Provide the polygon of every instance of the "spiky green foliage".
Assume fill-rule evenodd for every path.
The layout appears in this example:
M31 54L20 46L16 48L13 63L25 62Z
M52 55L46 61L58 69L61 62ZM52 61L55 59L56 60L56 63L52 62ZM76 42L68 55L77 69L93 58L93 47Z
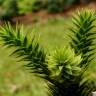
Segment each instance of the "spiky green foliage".
M76 54L82 54L82 59L83 57L81 64L81 68L82 66L86 66L90 63L88 62L91 62L93 58L94 53L95 55L94 51L95 49L93 41L95 40L95 37L94 36L96 33L94 30L95 30L95 26L94 22L96 21L96 17L94 12L91 10L82 10L80 13L79 10L73 18L73 28L72 26L71 31L74 35L75 36L71 36L72 41L71 44L72 48L74 48Z
M0 32L0 38L3 42L2 41L3 45L4 45L10 48L11 47L15 47L15 49L13 53L11 54L16 54L16 57L21 59L20 60L28 61L26 66L31 70L31 72L38 74L44 79L48 81L47 83L49 87L50 92L52 95L53 96L91 96L92 90L93 92L95 88L96 90L96 84L94 80L95 79L91 79L85 75L84 74L86 68L92 59L92 55L94 55L94 44L93 42L95 37L93 36L95 35L94 28L95 28L94 21L96 20L94 16L95 16L95 14L88 10L89 11L83 11L74 16L73 20L74 28L71 28L71 32L75 35L73 36L72 34L71 39L72 39L71 46L74 50L72 50L68 47L69 48L65 47L62 49L58 49L49 55L46 56L46 54L34 37L30 38L32 37L29 35L24 35L23 32L22 28L19 28L17 25L16 29L14 29L8 24L3 27L1 27ZM75 54L74 52L75 49Z
M80 77L81 81L82 82L78 82L78 83L80 87L78 93L79 94L81 94L77 96L92 96L92 92L95 92L96 86L96 78L95 78L91 76L91 79L89 75L90 75L90 72L89 74L85 75L82 76L82 80ZM92 75L92 74L91 73L91 75Z
M92 90L93 92L96 87L94 79L92 80L89 78L91 74L91 72L88 76L88 79L84 74L84 72L87 70L88 66L93 59L94 59L95 51L95 45L94 43L96 31L95 33L94 29L95 31L95 26L94 22L96 21L95 13L91 10L83 10L80 12L79 10L73 18L73 27L71 29L72 34L73 32L73 36L71 33L71 41L72 39L71 44L70 42L72 48L74 48L76 54L81 54L82 60L80 64L80 66L82 69L82 71L79 79L77 83L78 86L80 84L79 93L76 95L81 96L91 96ZM80 83L81 81L83 83ZM79 94L81 95L78 95Z
M48 57L48 64L51 71L51 79L52 81L48 84L51 92L53 96L77 96L76 93L78 89L76 90L77 87L74 85L77 81L80 73L81 73L81 69L79 63L80 65L81 60L82 60L80 55L78 56L75 55L73 50L72 50L69 48L65 48L61 49L55 50L55 52L53 52L51 56Z
M77 56L73 53L75 52L69 48L60 49L57 50L52 54L48 56L47 55L47 60L44 59L46 59L46 55L42 49L41 49L39 45L33 37L31 38L26 35L23 35L22 30L19 28L18 27L14 30L11 26L7 24L6 26L2 27L1 26L0 35L3 45L4 45L10 48L11 47L16 47L15 50L12 54L16 54L17 57L23 57L19 59L22 60L28 61L28 64L26 66L30 68L32 72L37 73L41 76L48 81L49 81L48 84L50 90L53 96L70 96L68 95L75 96L75 91L74 86L73 86L75 81L76 82L78 78L79 74L81 71L81 69L79 65L81 61L81 56ZM73 95L72 95L70 94L74 94Z
M79 71L80 73L80 69L79 66L80 68L79 64L81 61L81 56L75 56L75 55L74 51L69 48L65 47L62 49L58 49L54 51L56 52L54 52L49 56L48 57L48 66L51 71L51 76L56 78L57 77L59 76L58 80L59 79L62 81L60 78L60 75L62 79L63 77L67 79L71 78L70 77L78 75Z
M51 72L50 74L51 80L49 84L48 82L48 85L52 94L52 96L91 96L92 91L94 91L96 87L96 85L95 81L89 78L88 76L82 75L83 70L80 66L81 62L82 62L81 55L76 56L74 52L74 50L70 50L70 48L68 48L64 47L66 48L55 50L48 58L48 65L50 66L48 66Z
M3 44L4 45L8 47L16 47L15 51L11 54L16 54L16 57L22 57L22 60L27 61L29 62L27 63L29 64L25 65L31 69L31 72L35 73L39 73L39 75L42 74L45 76L49 75L50 72L49 71L46 64L45 63L46 54L42 48L41 49L38 43L34 38L33 36L32 38L32 34L28 34L31 36L25 35L24 35L22 31L23 31L22 28L16 27L15 31L10 24L7 24L3 27L1 27L0 34L1 39L4 41Z

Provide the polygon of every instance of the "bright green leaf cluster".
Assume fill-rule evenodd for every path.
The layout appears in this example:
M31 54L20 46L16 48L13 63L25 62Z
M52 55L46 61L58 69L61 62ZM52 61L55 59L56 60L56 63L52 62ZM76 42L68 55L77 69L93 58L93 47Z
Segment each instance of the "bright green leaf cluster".
M50 71L51 69L52 75L55 79L55 77L59 77L59 79L61 74L62 76L60 77L64 79L65 78L70 80L70 76L75 76L79 74L80 74L81 69L79 63L80 65L81 59L82 61L80 54L79 56L75 56L74 50L72 50L69 48L64 47L63 49L59 49L55 50L56 51L52 53L54 54L51 54L48 58L48 64Z

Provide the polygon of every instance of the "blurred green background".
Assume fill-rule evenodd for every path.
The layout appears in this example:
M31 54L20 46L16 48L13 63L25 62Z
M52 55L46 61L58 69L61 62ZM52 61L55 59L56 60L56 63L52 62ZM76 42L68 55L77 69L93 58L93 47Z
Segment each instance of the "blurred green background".
M7 19L14 16L21 15L33 12L37 12L41 10L44 10L49 13L58 13L63 12L68 9L76 5L83 4L88 4L93 1L95 2L95 0L0 0L0 18L3 19Z

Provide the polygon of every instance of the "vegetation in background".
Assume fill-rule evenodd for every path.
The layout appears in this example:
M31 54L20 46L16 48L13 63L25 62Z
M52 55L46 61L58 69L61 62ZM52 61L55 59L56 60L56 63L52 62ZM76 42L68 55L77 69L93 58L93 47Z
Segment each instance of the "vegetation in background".
M32 11L34 12L41 11L39 10L43 9L43 2L41 0L37 0L33 2L35 3L32 4Z
M2 8L3 10L1 12L0 19L7 20L9 20L11 17L16 16L17 16L18 12L18 9L17 0L6 0L6 1L2 3Z
M72 41L72 43L71 44L73 49L72 49L69 47L64 47L61 49L57 49L49 55L44 52L44 49L40 47L39 43L38 42L34 37L30 38L30 34L28 35L24 35L22 34L22 30L17 26L15 30L8 24L1 28L0 33L0 35L3 45L9 47L7 48L11 48L15 47L14 52L12 52L12 56L14 53L16 56L16 58L20 58L20 61L25 60L23 61L27 61L27 65L24 65L33 73L49 82L47 82L49 89L49 93L54 96L83 96L91 96L91 92L95 90L96 88L95 80L93 78L92 80L85 75L84 74L90 62L91 57L91 53L88 52L92 52L92 56L94 54L93 51L94 49L89 50L89 47L90 49L93 43L93 47L94 46L93 42L95 38L93 38L93 34L95 34L93 31L94 27L95 29L94 22L96 21L95 14L88 10L87 11L83 11L77 14L73 19L74 19L73 24L74 22L74 27L75 29L72 28L71 30L74 34L74 39L71 35ZM92 39L91 37L92 35ZM88 46L87 44L88 42ZM75 49L75 53L74 51Z
M32 12L32 7L35 1L36 0L17 0L18 6L18 14L23 15L21 14L26 14L30 12Z
M26 13L36 12L42 10L46 10L46 12L51 13L57 13L62 12L67 9L71 7L76 4L80 4L82 1L82 0L0 0L0 18L3 19L9 19L14 16L19 15L28 14ZM83 1L83 3L88 2L90 1L88 0L83 0Z

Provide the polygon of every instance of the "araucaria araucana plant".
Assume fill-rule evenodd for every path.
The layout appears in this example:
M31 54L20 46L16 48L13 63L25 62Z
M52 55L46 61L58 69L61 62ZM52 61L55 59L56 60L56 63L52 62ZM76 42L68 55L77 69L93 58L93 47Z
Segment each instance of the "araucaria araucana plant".
M72 39L71 46L72 47L66 47L59 49L57 49L49 55L46 54L43 49L39 44L35 38L35 37L28 35L24 35L23 32L22 27L17 26L14 30L10 24L6 24L5 26L1 27L0 32L0 38L2 41L3 45L4 45L10 48L11 47L15 47L15 49L13 53L11 53L16 55L16 58L20 58L20 60L23 60L29 62L25 65L31 70L32 73L36 73L38 77L39 76L47 81L48 81L47 84L49 88L49 95L56 96L91 96L91 92L95 90L96 88L95 81L88 78L84 74L84 73L87 68L89 64L92 59L91 57L94 53L93 50L94 50L93 46L95 45L93 44L94 38L94 33L95 35L94 28L95 28L94 21L96 21L95 14L88 10L79 12L78 13L77 15L73 17L73 23L74 25L70 32L74 34L74 37L72 34L71 39Z
M85 67L84 66L86 67L89 63L89 62L93 61L91 60L95 58L93 57L94 58L90 58L95 54L94 52L95 48L94 45L96 45L92 42L95 40L95 36L94 36L96 33L96 31L94 31L95 29L95 25L96 17L95 13L91 10L84 10L83 12L83 9L80 13L78 10L77 14L73 17L73 26L71 29L70 27L72 34L73 32L74 36L71 35L71 40L72 40L71 44L72 48L74 48L76 54L82 54L82 58L83 58L81 63L81 67Z
M95 48L96 44L94 43L96 36L95 38L96 34L95 36L96 32L95 29L96 17L95 12L91 10L82 10L80 11L79 11L74 15L73 20L73 26L74 27L70 28L70 32L74 34L72 36L72 34L70 35L71 39L71 42L70 43L72 48L74 49L75 53L75 54L79 55L77 54L81 54L82 62L81 60L80 67L82 70L79 80L82 80L82 77L84 77L84 74L88 67L88 66L94 58L96 50L95 52ZM85 82L82 83L80 87L80 90L79 90L81 94L80 96L88 96L92 93L90 92L96 88L94 79L93 81L91 80L86 79ZM84 88L83 91L82 93L82 88ZM90 76L92 74L89 74L89 78ZM78 84L80 83L78 80ZM83 87L88 86L85 88Z

